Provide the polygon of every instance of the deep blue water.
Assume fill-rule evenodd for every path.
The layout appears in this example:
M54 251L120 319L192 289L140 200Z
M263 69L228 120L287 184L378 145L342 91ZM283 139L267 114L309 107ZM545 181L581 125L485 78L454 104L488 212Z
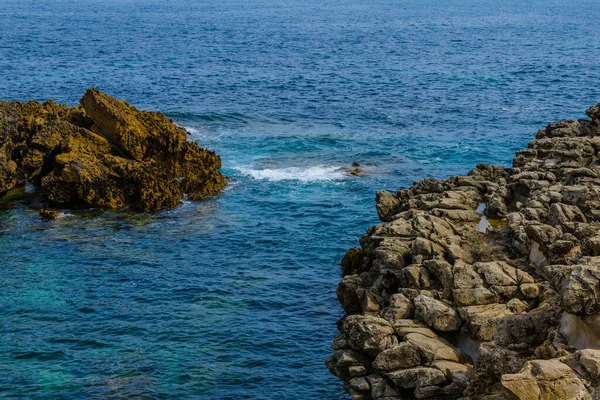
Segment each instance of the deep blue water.
M75 105L87 87L94 86L144 109L160 110L191 130L193 139L221 154L231 184L221 196L201 203L187 202L177 209L156 214L65 210L57 222L45 223L23 204L23 191L1 201L0 212L0 342L0 397L66 399L145 398L208 399L345 399L342 385L323 366L341 309L334 292L340 277L338 261L376 219L374 192L380 189L396 189L418 179L464 173L481 161L509 165L514 150L525 146L538 130L552 120L583 117L585 108L600 101L600 42L597 0L510 0L386 1L330 0L278 1L205 0L3 0L0 9L0 99L53 99ZM367 165L365 177L351 177L339 170L355 162Z

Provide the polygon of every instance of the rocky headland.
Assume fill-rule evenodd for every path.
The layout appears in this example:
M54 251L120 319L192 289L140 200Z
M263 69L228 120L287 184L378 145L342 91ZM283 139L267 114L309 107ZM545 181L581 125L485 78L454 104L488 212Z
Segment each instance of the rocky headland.
M117 209L129 206L137 210L152 211L173 207L179 204L184 195L194 201L220 193L227 181L219 171L221 160L215 153L202 148L196 143L188 140L188 132L160 113L141 111L96 89L88 89L81 99L78 107L57 104L51 100L44 102L0 102L0 195L29 182L39 188L43 198L41 203L53 206L81 206ZM52 211L44 211L43 218L51 218Z
M480 164L465 176L455 176L442 181L425 179L395 193L377 192L376 205L381 223L369 229L360 240L360 248L351 249L342 260L343 278L336 293L346 314L338 323L340 333L332 340L333 355L325 362L332 373L343 380L347 391L353 399L582 399L600 398L600 302L600 104L587 110L590 120L556 122L541 130L527 148L516 153L512 168Z

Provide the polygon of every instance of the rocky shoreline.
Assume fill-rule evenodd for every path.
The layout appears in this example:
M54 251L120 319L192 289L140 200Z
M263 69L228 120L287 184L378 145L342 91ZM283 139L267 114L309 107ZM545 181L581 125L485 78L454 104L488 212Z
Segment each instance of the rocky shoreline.
M29 182L41 189L42 198L37 201L40 206L80 206L118 209L129 206L141 211L154 211L177 206L185 194L190 200L199 200L219 193L226 186L226 180L220 172L221 160L219 156L188 140L188 132L160 113L141 111L96 89L88 89L76 107L58 104L50 100L45 102L0 102L0 195ZM42 209L42 217L48 219L53 215L53 211Z
M512 168L480 164L465 176L455 176L442 181L426 179L394 193L378 192L376 202L381 223L369 229L360 240L360 248L351 249L342 260L343 277L336 294L347 315L338 322L339 332L332 343L333 355L326 362L330 371L344 381L345 389L353 399L593 399L600 395L600 346L600 104L587 110L590 120L556 122L541 130L527 148L516 153Z

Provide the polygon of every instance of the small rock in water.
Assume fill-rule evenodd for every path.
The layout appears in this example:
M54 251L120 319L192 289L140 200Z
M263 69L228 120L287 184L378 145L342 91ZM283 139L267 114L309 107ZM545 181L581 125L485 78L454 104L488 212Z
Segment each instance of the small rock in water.
M360 167L361 166L359 163L355 162L354 161L351 165L352 168L350 168L346 169L346 173L353 176L364 176L365 174Z
M43 208L39 210L39 216L40 214L42 220L45 221L50 221L54 220L59 216L59 212L55 210L51 209Z

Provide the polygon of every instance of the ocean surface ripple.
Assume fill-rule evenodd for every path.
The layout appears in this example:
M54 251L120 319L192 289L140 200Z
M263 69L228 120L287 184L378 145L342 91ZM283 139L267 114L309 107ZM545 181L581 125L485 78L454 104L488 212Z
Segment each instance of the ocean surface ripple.
M36 399L174 398L181 399L346 399L341 385L324 367L336 321L343 314L335 298L340 258L376 220L374 192L381 189L393 190L419 179L465 173L480 161L509 165L513 151L524 146L544 124L558 119L583 117L585 108L600 101L600 49L595 0L461 1L281 1L87 0L83 2L19 0L3 0L0 9L0 99L47 99L75 105L86 87L97 87L140 108L162 111L189 130L192 139L222 155L230 185L222 195L204 202L185 202L180 208L155 214L63 209L60 219L48 224L25 205L32 188L17 190L0 200L0 378L0 397ZM346 174L353 162L361 163L365 177Z

